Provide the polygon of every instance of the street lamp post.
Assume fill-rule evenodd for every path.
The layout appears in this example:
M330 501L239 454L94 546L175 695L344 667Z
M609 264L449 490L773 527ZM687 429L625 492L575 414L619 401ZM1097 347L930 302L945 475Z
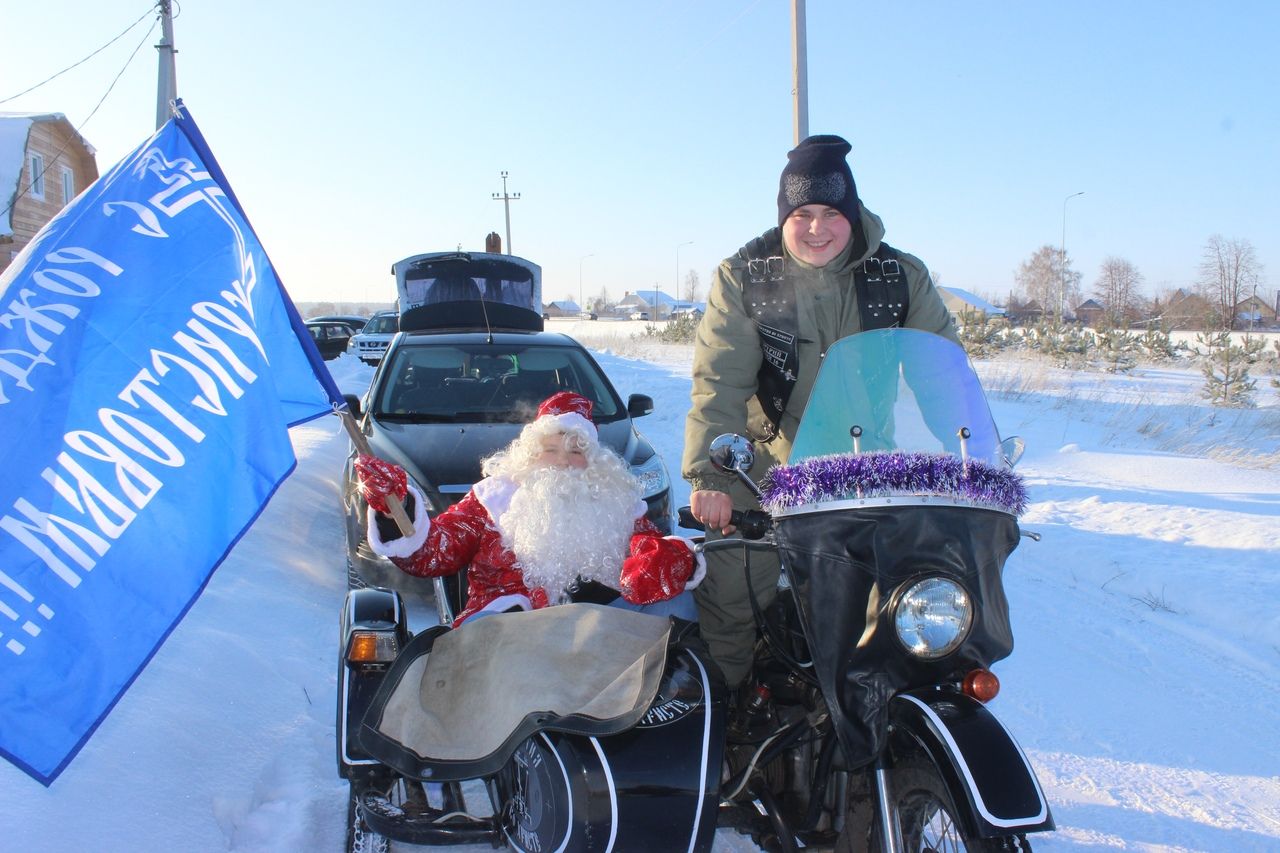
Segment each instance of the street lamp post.
M579 282L580 297L579 302L580 311L587 311L583 293L583 262L587 259L595 256L595 253L580 257Z
M680 265L679 260L680 254L680 250L683 246L692 244L695 241L687 241L677 245L676 250L676 270L675 293L675 302L678 304L680 300L679 294L680 280L679 282L680 270Z
M1056 312L1057 325L1061 326L1063 313L1063 301L1065 297L1066 273L1065 239L1066 229L1066 216L1067 202L1072 198L1084 194L1084 190L1069 195L1064 198L1062 220L1062 237L1060 253L1060 276Z

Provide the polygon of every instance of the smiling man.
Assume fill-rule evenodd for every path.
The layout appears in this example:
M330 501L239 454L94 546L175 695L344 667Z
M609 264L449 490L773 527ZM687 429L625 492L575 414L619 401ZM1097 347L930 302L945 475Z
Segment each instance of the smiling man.
M860 202L846 156L852 147L840 136L820 135L807 138L789 153L778 192L778 225L722 262L715 275L695 343L691 405L687 420L682 474L691 483L691 510L710 530L728 535L731 510L759 507L749 492L732 478L715 471L706 458L713 437L728 432L750 436L758 450L752 475L759 480L772 465L786 462L823 353L839 338L869 330L899 326L926 330L958 342L949 314L922 261L883 243L884 224ZM707 578L696 592L702 634L731 687L739 683L749 668L755 633L739 555L732 551L709 554ZM752 584L763 607L773 598L779 567L758 553L752 555Z

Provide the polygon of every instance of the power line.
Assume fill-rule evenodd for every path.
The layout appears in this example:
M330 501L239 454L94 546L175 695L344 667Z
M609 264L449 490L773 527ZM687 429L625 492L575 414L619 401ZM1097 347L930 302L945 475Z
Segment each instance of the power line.
M134 28L154 10L154 6L108 42L80 60L37 84L12 96L0 100L1 105L36 90L60 76L72 70L98 54L117 41Z
M158 23L157 18L137 45L88 116L77 126L73 124L73 128L83 138L82 129L96 113L130 65L143 45L147 42ZM18 201L29 193L39 178L43 177L52 166L58 162L62 155L73 140L70 139L62 145L45 166L38 175L33 175L31 180L25 188L21 188L14 196L12 201L0 212L0 216L7 215ZM133 29L137 21L128 29Z

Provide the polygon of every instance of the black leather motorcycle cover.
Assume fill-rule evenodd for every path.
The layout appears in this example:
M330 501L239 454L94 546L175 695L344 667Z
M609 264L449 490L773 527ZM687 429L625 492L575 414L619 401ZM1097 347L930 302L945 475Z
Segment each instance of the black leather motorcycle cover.
M796 591L817 674L826 697L836 699L831 710L841 746L851 767L871 762L885 745L889 699L895 692L927 685L979 666L985 667L1011 654L1013 642L1002 578L1004 562L1019 542L1019 530L1013 515L994 510L949 506L902 505L831 510L778 519L777 536L783 560ZM968 637L957 650L937 661L926 662L908 652L894 631L892 607L900 591L925 575L947 576L965 587L975 604L975 618Z

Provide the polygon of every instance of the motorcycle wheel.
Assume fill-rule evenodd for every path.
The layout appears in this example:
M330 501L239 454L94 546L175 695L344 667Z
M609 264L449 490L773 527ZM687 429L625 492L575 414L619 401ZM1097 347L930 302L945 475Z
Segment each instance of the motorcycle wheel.
M389 853L390 848L389 841L386 837L372 830L364 818L363 809L356 796L355 785L350 785L349 789L347 822L346 853Z
M890 770L894 817L900 828L904 850L913 853L1029 853L1032 848L1023 835L986 839L972 837L964 830L949 792L934 768L923 761L919 764L899 765ZM848 822L835 847L835 853L860 853L882 850L880 827L873 803L875 793L867 791L850 804Z

